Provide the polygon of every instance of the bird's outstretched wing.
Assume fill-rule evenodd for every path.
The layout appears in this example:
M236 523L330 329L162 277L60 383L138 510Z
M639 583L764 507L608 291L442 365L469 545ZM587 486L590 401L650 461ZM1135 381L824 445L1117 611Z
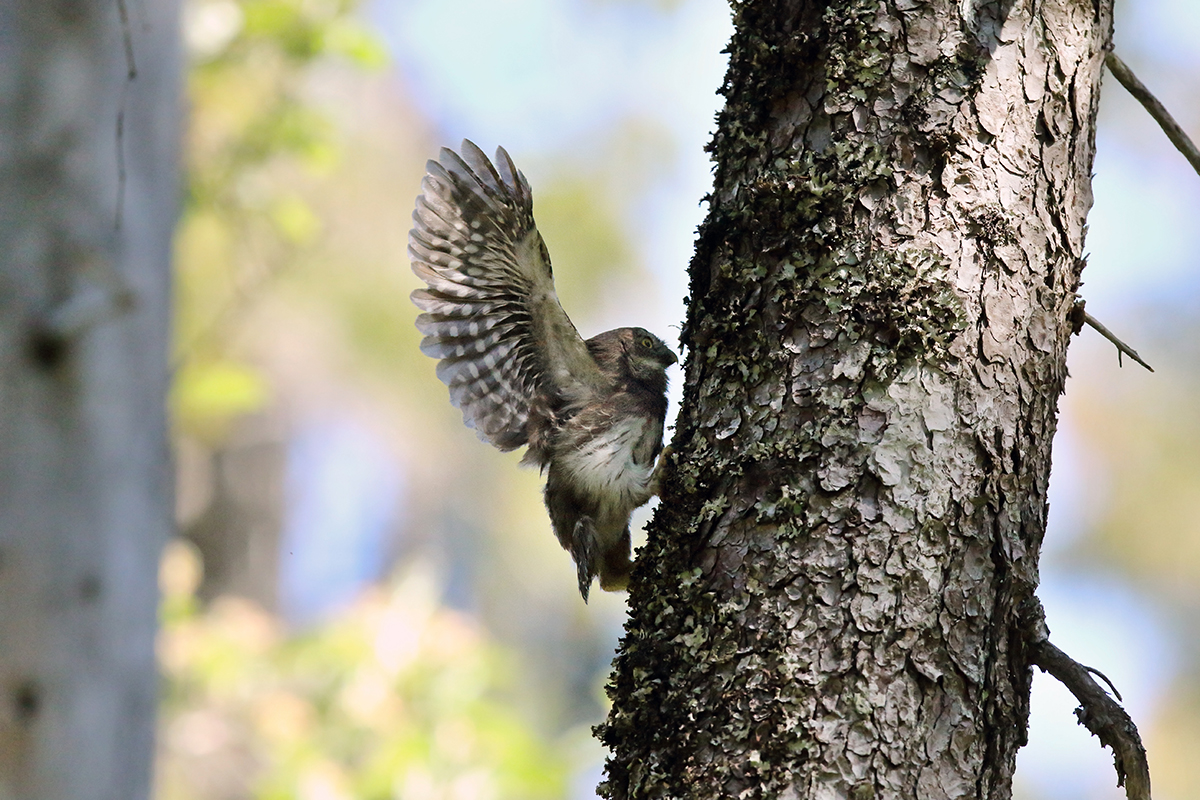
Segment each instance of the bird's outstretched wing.
M414 272L429 285L412 293L413 302L424 311L416 322L423 335L422 352L440 360L436 374L449 388L453 404L461 410L466 424L499 449L508 450L529 443L532 451L539 446L539 426L564 404L585 402L609 384L556 297L548 252L533 220L531 188L502 147L497 150L495 167L478 147L464 139L460 155L443 147L439 161L429 161L414 213L408 248Z

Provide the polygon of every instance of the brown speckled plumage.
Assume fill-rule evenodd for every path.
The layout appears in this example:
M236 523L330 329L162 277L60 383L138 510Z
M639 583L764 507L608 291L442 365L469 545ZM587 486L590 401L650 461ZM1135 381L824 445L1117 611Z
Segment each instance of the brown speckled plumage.
M415 273L429 285L411 296L422 312L416 323L423 334L422 351L439 360L437 376L450 387L451 400L482 439L505 451L528 445L524 462L539 465L547 474L545 501L558 540L576 561L580 591L586 601L592 579L598 576L603 589L624 589L631 569L629 516L652 496L666 410L666 368L678 360L660 339L640 328L620 328L583 340L561 307L555 294L549 255L533 220L531 188L503 149L497 149L495 167L473 143L464 140L460 154L443 148L439 161L430 161L413 217L409 251Z

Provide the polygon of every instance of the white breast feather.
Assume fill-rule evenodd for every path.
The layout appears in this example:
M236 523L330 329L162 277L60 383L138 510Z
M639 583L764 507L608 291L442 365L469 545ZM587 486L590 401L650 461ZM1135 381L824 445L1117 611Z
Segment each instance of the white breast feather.
M661 426L654 421L641 417L629 417L614 425L602 434L590 440L582 447L564 454L565 466L585 489L598 498L612 498L616 495L633 508L648 500L648 489L654 465L653 461L643 464L635 462L634 451L649 433L657 440L661 435Z

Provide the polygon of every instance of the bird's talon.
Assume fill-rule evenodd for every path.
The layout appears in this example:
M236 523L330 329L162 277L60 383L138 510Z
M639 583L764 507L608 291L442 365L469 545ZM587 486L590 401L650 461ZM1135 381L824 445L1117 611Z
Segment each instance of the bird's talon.
M660 453L653 473L651 478L650 485L651 496L660 496L664 472L669 461L673 460L675 453L674 448L667 444Z

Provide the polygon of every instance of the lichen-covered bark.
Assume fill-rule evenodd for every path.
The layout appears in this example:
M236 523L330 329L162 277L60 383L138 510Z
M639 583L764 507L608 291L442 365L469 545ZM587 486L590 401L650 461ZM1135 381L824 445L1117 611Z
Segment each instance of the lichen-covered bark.
M1100 74L1111 27L1111 0L929 0L754 0L737 4L724 111L712 147L717 166L715 187L691 271L685 397L674 441L676 463L634 575L629 618L610 691L615 706L599 734L612 750L602 791L608 798L1008 798L1017 749L1025 742L1030 675L1016 612L1036 588L1058 396L1063 388L1071 308L1081 269Z

